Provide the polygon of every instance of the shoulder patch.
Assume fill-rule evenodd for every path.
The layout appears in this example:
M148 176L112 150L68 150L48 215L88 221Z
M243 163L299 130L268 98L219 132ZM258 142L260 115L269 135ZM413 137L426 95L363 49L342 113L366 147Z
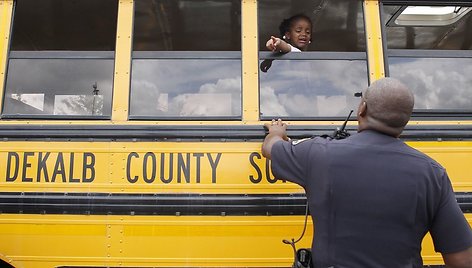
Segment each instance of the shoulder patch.
M313 139L311 138L306 138L298 140L293 140L292 142L292 146L293 144L294 146L301 143L302 142Z

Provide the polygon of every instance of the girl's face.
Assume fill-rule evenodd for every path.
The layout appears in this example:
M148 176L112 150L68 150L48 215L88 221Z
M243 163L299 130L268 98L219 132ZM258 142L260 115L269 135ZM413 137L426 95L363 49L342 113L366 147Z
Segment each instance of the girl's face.
M305 19L299 18L301 19L295 20L291 26L290 31L285 33L286 39L287 37L287 42L303 51L306 50L310 42L311 38L311 23Z

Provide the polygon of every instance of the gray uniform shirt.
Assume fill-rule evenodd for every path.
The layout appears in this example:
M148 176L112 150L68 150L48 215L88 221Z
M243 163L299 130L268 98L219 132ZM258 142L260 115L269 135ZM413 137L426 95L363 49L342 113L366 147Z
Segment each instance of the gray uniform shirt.
M436 251L444 253L450 253L464 250L472 246L472 234L471 229L457 203L445 169L429 157L407 145L399 139L373 131L367 130L342 140L331 140L318 137L299 142L278 141L272 148L272 171L276 178L290 181L301 185L306 191L315 232L312 248L315 267L411 267L422 267L421 244L423 238L430 230Z

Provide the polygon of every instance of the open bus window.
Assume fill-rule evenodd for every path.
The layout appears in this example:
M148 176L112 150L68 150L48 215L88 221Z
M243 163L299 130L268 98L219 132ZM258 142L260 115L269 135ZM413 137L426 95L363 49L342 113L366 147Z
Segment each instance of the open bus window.
M451 114L459 115L472 113L472 79L471 75L472 71L472 8L464 6L454 6L451 0L451 6L411 6L383 5L383 15L387 42L388 70L389 76L397 78L401 80L412 89L415 95L415 107L414 116L424 115Z
M8 64L6 84L2 117L35 118L53 117L58 118L109 118L111 114L111 103L118 4L118 0L85 0L81 1L53 0L38 1L34 0L17 0L15 4L11 43Z
M260 69L259 73L260 83L260 110L262 119L278 117L294 120L298 119L344 117L353 109L357 107L358 101L353 97L353 93L367 87L368 83L364 21L362 1L342 0L327 1L317 0L258 0L259 19L259 49ZM297 14L302 14L309 17L312 25L311 36L311 42L304 52L294 52L283 54L269 51L266 47L266 41L272 36L283 38L279 30L279 26L283 20Z
M216 1L184 0L169 1L161 0L136 0L134 13L133 52L131 86L130 119L212 119L233 118L238 120L241 116L241 1L229 0Z

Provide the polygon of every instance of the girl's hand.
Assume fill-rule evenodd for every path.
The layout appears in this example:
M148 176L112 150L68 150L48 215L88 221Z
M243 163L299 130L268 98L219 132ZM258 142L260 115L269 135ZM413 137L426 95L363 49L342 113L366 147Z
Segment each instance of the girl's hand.
M266 46L268 49L274 52L280 50L280 46L283 41L279 38L272 36L271 37L268 41L267 40Z

